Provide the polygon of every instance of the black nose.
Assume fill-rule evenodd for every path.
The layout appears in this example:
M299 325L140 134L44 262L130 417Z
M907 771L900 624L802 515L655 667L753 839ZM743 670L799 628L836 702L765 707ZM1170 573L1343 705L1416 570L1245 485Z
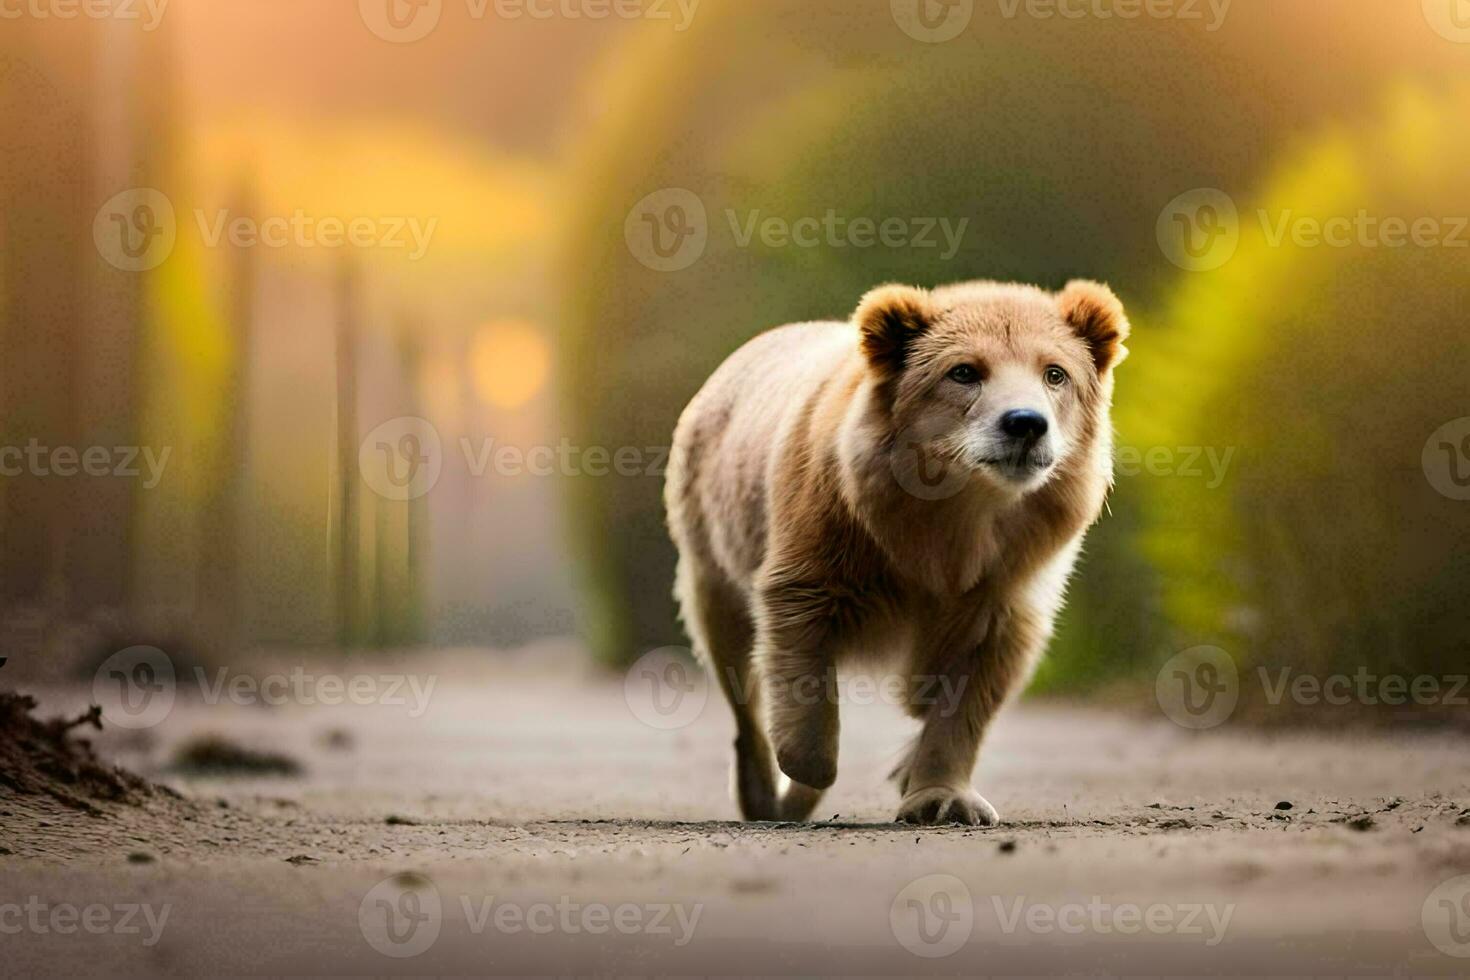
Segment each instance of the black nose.
M1048 422L1042 414L1033 410L1013 410L1004 414L999 422L1004 434L1016 439L1037 440L1048 431Z

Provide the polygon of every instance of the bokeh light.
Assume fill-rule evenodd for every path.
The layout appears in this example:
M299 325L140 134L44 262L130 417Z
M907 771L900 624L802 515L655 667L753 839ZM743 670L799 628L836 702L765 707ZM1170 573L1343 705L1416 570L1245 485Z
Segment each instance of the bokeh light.
M470 366L474 389L479 398L488 405L506 409L521 408L542 391L549 375L551 360L550 349L542 333L534 324L522 319L507 318L492 321L480 328L473 341L470 353Z

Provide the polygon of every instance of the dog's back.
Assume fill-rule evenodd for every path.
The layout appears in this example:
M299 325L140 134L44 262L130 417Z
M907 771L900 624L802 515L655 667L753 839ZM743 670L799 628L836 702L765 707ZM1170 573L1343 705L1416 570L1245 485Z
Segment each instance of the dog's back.
M844 362L858 357L857 333L850 323L815 322L787 325L762 333L738 349L715 371L684 411L675 430L665 496L671 532L682 553L717 570L743 591L763 560L766 540L767 496L772 461L785 443L785 432L801 415L826 380L838 375Z

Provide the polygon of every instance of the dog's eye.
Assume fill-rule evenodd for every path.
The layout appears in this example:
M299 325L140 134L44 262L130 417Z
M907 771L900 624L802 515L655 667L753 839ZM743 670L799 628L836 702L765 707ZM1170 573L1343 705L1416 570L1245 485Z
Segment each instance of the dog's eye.
M968 385L976 384L981 380L979 371L974 366L967 364L961 364L954 367L948 372L947 377L958 383Z
M1064 370L1056 366L1049 366L1044 373L1044 378L1047 384L1053 387L1059 387L1067 382L1068 376Z

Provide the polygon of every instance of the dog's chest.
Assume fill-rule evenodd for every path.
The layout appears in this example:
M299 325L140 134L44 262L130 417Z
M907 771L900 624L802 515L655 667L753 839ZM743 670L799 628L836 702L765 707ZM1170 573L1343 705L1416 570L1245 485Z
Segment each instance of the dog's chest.
M911 525L902 532L901 538L907 544L894 558L895 571L926 599L938 602L961 600L972 593L983 579L995 577L1004 570L1004 542L993 517L960 514L946 520L936 520L919 526Z

